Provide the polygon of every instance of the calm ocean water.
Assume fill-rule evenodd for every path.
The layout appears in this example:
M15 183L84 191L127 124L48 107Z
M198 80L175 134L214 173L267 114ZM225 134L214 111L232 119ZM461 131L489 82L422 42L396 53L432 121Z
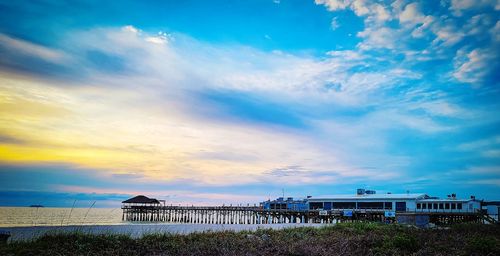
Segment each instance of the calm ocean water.
M277 229L304 226L320 227L326 224L250 224L246 225L234 224L230 225L216 224L192 224L170 223L137 223L121 222L122 210L118 208L114 209L93 208L89 210L88 208L50 208L46 207L42 208L20 207L0 207L0 232L9 232L11 241L23 240L27 240L39 237L47 233L60 232L85 232L93 234L105 234L112 233L129 235L133 237L140 237L145 234L154 233L167 233L186 234L194 232L231 230L235 231L254 230L261 228L268 228Z
M122 212L121 208L90 208L55 208L43 207L39 208L33 207L0 207L0 227L40 226L92 225L106 225L121 224Z

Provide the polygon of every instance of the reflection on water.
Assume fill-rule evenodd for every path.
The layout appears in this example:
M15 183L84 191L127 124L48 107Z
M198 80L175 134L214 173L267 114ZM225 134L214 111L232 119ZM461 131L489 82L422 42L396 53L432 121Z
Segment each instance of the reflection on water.
M39 208L35 207L0 207L0 227L31 226L50 226L83 225L121 224L122 210L118 208L53 208L43 207Z

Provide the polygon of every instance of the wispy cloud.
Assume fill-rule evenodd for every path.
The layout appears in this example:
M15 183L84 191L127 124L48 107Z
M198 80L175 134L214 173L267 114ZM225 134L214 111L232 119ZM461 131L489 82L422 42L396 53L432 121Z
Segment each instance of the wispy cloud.
M363 117L344 123L341 129L359 127L357 132L349 135L352 140L370 128L382 133L387 130L408 128L425 133L443 132L452 129L430 117L411 113L412 107L378 98L381 93L396 89L400 82L421 78L420 74L401 68L392 68L381 70L351 71L374 61L367 59L363 54L350 51L330 52L327 59L319 60L310 56L297 56L273 52L269 53L247 48L217 48L180 35L170 44L151 44L149 34L130 25L120 29L104 28L78 32L68 37L68 42L79 41L79 48L72 48L73 53L96 49L107 55L116 55L128 66L129 74L117 76L113 73L109 74L91 66L83 64L93 76L86 82L72 86L22 79L23 87L4 87L3 91L12 97L35 103L34 107L26 110L25 114L32 115L39 109L54 105L59 107L40 114L44 119L29 119L30 127L37 129L36 141L48 140L45 147L22 147L5 149L15 158L34 161L66 161L90 167L114 169L133 173L140 169L148 176L165 179L194 178L209 183L225 183L256 182L263 171L291 163L315 170L331 170L324 182L334 182L333 177L359 173L365 174L348 161L342 161L340 150L298 131L282 129L270 129L256 124L249 127L247 122L235 122L233 118L205 119L203 115L221 115L221 110L211 102L197 101L198 108L189 103L194 99L192 92L204 89L238 91L258 96L271 102L286 93L288 98L280 102L296 109L319 108L325 103L333 100L335 105L352 107L366 101L375 109L367 111L360 107ZM429 114L446 115L459 111L442 100L428 101L421 105ZM303 121L313 125L310 129L323 129L314 125L317 118L304 112ZM132 145L152 145L153 151L139 151ZM3 84L18 83L17 79L5 75ZM26 158L15 152L43 152ZM20 126L13 124L9 129L27 135ZM70 112L61 119L57 117L62 108ZM336 90L324 89L331 83L340 85ZM67 137L71 140L57 141L55 137ZM10 121L19 120L21 114L11 117ZM312 98L316 99L317 104L305 103ZM200 149L212 152L218 153L199 153ZM93 104L86 104L89 98L93 98ZM21 101L13 101L14 109ZM240 157L230 157L239 151ZM204 103L209 109L201 110ZM64 153L57 152L64 147ZM204 127L202 132L196 127ZM256 60L248 63L243 60ZM201 82L201 86L192 86ZM102 83L104 87L95 86Z
M14 38L4 34L0 34L0 47L5 48L9 52L15 53L19 53L42 59L50 62L59 63L66 61L68 57L65 53L59 50L54 49L36 44L23 40Z

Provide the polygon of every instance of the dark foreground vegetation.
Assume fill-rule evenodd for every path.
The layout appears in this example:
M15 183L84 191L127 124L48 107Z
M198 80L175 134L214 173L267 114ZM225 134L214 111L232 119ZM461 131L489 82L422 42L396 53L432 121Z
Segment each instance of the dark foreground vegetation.
M458 225L443 229L419 229L411 227L370 223L352 223L318 228L296 228L280 230L260 230L253 232L217 232L197 233L186 235L177 235L165 234L147 235L141 238L135 239L125 235L93 235L81 233L47 235L36 240L24 242L16 242L0 245L0 255L500 255L500 227L491 225Z

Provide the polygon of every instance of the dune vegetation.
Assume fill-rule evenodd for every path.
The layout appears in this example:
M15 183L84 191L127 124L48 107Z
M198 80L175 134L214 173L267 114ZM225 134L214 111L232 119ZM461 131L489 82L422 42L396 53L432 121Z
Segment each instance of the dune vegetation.
M82 233L50 234L31 241L18 241L0 245L0 255L500 255L500 226L463 224L444 228L426 229L397 225L387 225L375 223L346 223L318 228L310 227L291 228L279 230L261 229L254 231L234 232L230 231L194 233L185 235L173 234L149 234L137 239L129 236L112 234L95 235Z

